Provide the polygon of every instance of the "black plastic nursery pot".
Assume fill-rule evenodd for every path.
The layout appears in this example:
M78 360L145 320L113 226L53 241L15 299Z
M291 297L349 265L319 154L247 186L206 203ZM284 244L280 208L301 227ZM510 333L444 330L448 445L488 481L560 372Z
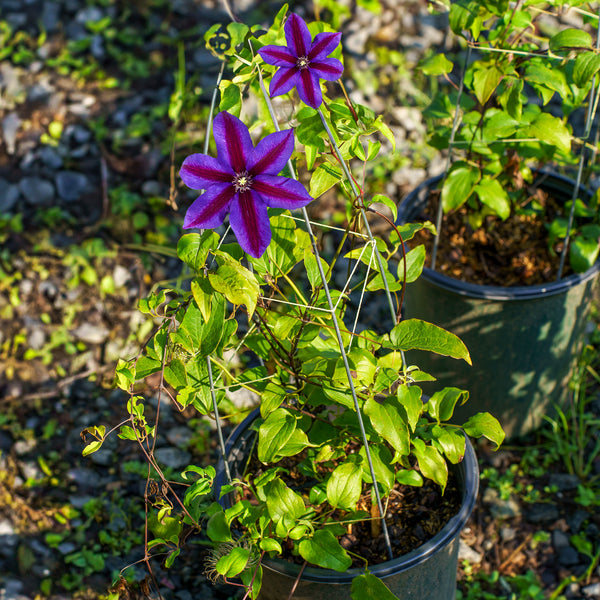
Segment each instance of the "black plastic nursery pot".
M518 437L534 430L542 424L545 415L554 415L555 406L564 406L569 398L568 383L584 340L585 329L592 301L597 290L600 260L585 273L572 275L548 284L506 288L466 283L425 267L420 278L409 286L405 297L404 316L418 318L431 322L459 336L470 351L473 366L445 357L411 350L407 360L436 377L436 384L423 385L426 394L449 385L468 390L470 394L468 402L454 411L457 423L478 412L488 411L498 418L508 438ZM430 191L438 187L442 176L426 181L409 194L399 206L398 223L415 221L429 200ZM563 202L570 200L576 182L555 174L546 174L541 187ZM588 191L582 190L582 196L589 196Z
M456 577L460 532L464 527L473 509L478 491L479 477L478 463L471 442L467 439L465 457L459 465L453 466L462 498L461 508L433 538L412 552L381 564L369 566L369 571L384 581L393 593L403 600L453 600L456 592ZM293 595L293 600L349 600L351 596L351 585L354 578L364 573L364 569L352 568L343 573L316 567L306 567ZM263 580L259 600L280 600L288 598L301 569L300 565L278 559L265 558L262 563L263 569ZM250 427L259 415L258 409L251 413L233 432L225 444L232 477L241 476L253 447L256 432ZM216 494L226 482L223 463L221 459L217 465L216 486ZM232 499L225 497L219 501L226 507L231 505Z

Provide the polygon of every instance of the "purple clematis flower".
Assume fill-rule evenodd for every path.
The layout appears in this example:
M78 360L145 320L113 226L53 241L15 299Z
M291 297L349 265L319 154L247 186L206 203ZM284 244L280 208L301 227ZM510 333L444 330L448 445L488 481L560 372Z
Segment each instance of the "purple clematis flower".
M343 65L338 59L326 57L333 52L340 42L341 33L329 33L325 32L317 34L313 40L306 24L302 18L292 12L285 24L284 29L287 46L267 45L258 51L263 60L269 64L280 67L274 75L270 83L270 96L282 95L290 91L293 87L297 87L299 96L304 103L316 109L322 104L322 96L319 79L333 81L339 79L343 72Z
M205 190L190 206L184 218L184 228L212 229L221 225L227 213L230 213L229 222L242 249L255 258L261 257L271 240L271 231L267 207L294 209L306 206L312 199L302 184L292 179L278 175L289 159L294 149L294 137L291 129L267 135L254 147L247 127L236 117L224 111L215 116L213 128L217 151L217 158L202 154L192 154L185 159L180 170L180 175L184 183L192 189Z

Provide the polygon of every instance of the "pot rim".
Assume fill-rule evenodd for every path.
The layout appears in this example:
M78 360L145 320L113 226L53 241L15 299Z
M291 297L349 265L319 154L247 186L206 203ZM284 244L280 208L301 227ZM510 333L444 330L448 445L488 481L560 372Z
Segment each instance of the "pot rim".
M403 572L425 562L429 557L442 550L457 537L465 526L475 505L479 486L479 471L477 459L470 439L466 436L465 455L462 462L454 466L462 476L462 499L459 511L443 527L435 536L411 552L389 561L369 566L369 573L381 578ZM302 580L315 583L348 584L357 576L365 573L364 568L351 568L344 572L316 567L306 567L302 574ZM264 558L261 564L266 568L295 579L300 572L301 566L281 559ZM260 413L260 409L256 408L234 430L228 438L226 444L226 452L228 456L238 438L247 430ZM217 466L215 485L217 494L226 481L221 457Z
M498 286L469 283L446 275L427 267L423 268L422 278L448 291L471 298L500 301L517 301L537 299L563 293L576 286L586 283L595 277L600 269L600 256L591 268L583 273L573 274L556 281L526 286L502 287ZM399 206L397 223L408 222L404 214L414 206L425 202L420 196L424 191L434 186L443 178L443 174L425 180L409 193L402 201ZM551 171L541 170L537 172L549 179L574 187L576 182L568 177ZM590 190L581 185L579 190L590 196Z

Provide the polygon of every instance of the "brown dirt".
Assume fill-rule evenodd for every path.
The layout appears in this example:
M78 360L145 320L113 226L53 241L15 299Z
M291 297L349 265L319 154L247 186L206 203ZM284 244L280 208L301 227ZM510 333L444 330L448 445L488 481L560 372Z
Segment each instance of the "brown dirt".
M562 243L558 242L551 251L549 247L546 223L550 222L562 212L560 204L539 187L528 191L519 205L521 212L536 203L540 205L545 215L544 220L535 215L514 212L505 221L493 216L486 216L483 227L473 230L467 219L468 210L465 206L444 216L442 224L436 262L436 270L455 279L471 283L504 287L541 284L554 281L557 276ZM424 243L427 251L426 266L430 267L435 236L424 229L416 235L416 243ZM431 200L425 211L414 220L424 219L434 222L440 195L438 190L431 192ZM573 273L566 263L564 275Z

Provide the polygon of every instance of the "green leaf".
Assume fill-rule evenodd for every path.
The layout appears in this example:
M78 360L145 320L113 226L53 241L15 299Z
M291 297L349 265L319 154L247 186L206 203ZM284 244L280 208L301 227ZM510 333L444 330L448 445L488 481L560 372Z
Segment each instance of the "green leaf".
M475 186L474 191L478 196L481 203L487 206L497 215L503 220L507 219L510 215L511 209L510 199L506 190L502 186L497 179L484 178Z
M329 384L324 383L322 389L323 393L327 399L334 402L353 410L355 409L353 399L348 389L341 390L333 387Z
M332 569L339 572L343 572L350 568L352 561L346 550L341 547L338 541L329 529L315 531L313 538L302 540L299 545L299 553L308 562L323 568Z
M462 431L454 427L448 427L446 428L435 425L432 429L432 435L439 447L447 458L454 464L458 464L464 458L466 442L466 439Z
M436 482L441 488L443 493L447 484L448 472L447 463L437 449L431 446L427 446L423 440L416 437L413 441L414 453L417 459L420 471L423 476Z
M532 85L541 86L559 94L562 98L566 97L568 90L564 71L557 69L553 69L542 63L531 61L526 68L525 77L526 81ZM544 98L544 105L550 100L551 95Z
M272 519L277 522L287 517L294 522L303 515L306 509L304 502L301 496L289 488L285 484L280 478L276 478L267 485L266 490L266 497L267 509Z
M498 86L504 74L503 70L498 67L495 62L486 63L478 62L473 71L473 86L476 97L481 105L485 105Z
M465 202L473 192L476 185L479 181L481 177L480 169L463 161L458 161L452 166L444 183L441 195L443 208L444 212L457 209Z
M172 359L165 367L164 373L165 379L169 385L176 389L184 388L188 385L185 364L179 359Z
M418 279L422 272L425 263L426 255L426 250L424 245L420 244L409 251L406 255L406 282L409 283L413 282ZM400 260L398 264L398 273L397 277L399 281L404 282L404 277L405 267L404 260Z
M232 538L230 528L227 518L224 512L221 509L219 512L215 512L208 520L206 528L206 532L209 538L214 542L229 542Z
M351 600L397 600L397 596L395 596L385 584L385 583L371 573L367 572L352 579L351 594Z
M101 448L103 441L97 440L91 442L85 446L82 452L82 456L85 457L95 452Z
M156 514L151 514L148 519L148 525L153 534L156 538L160 538L177 545L179 541L179 536L183 528L183 525L180 518L165 516L161 519L158 518Z
M345 462L334 469L327 483L327 497L329 502L333 508L341 508L347 510L355 510L362 491L362 468L358 464L351 462Z
M402 469L396 473L396 479L400 484L409 485L415 487L421 487L423 484L423 479L421 475L418 471L410 469Z
M434 352L438 354L465 360L468 364L472 364L468 350L462 341L455 335L433 324L416 319L407 319L396 325L390 334L390 340L394 349L406 351L413 349L417 349Z
M490 414L480 412L468 419L468 420L463 426L464 431L471 437L477 438L484 437L495 443L499 447L504 440L505 434L498 420Z
M572 239L569 251L569 258L571 266L576 273L583 273L592 267L598 258L599 250L599 237L594 238L578 235Z
M209 273L208 277L211 285L216 291L220 291L232 304L239 305L244 305L248 308L249 318L253 315L260 291L260 288L255 275L248 269L225 253L219 252L215 252L222 264L215 273Z
M369 207L376 203L380 203L384 205L389 209L392 214L392 220L395 222L397 218L397 202L385 195L381 194L375 194L368 203Z
M221 557L217 562L215 566L216 571L224 577L234 577L239 574L245 569L251 554L251 550L249 548L235 547L226 555Z
M426 409L432 418L439 422L444 422L450 420L452 416L457 403L463 404L469 397L469 392L453 387L448 387L435 392L429 399L426 405Z
M265 538L259 541L259 545L260 549L266 552L274 552L280 554L283 552L281 544L276 540L272 538Z
M269 414L260 427L259 431L258 450L258 457L261 462L268 463L278 456L292 435L296 427L297 422L295 417L287 410L283 408L279 408Z
M427 58L419 63L418 67L425 75L434 76L438 76L447 74L451 72L453 68L453 63L447 59L445 55L441 53L437 53Z
M582 48L589 49L592 47L592 36L587 32L582 29L569 28L559 32L549 39L549 48L554 52L564 49Z
M384 494L388 494L394 486L395 476L394 470L389 466L393 463L391 451L384 445L378 445L372 444L370 447L370 452L376 479ZM365 446L361 446L359 454L363 459L362 465L362 480L367 483L372 483L372 479L367 459Z
M202 234L194 233L186 234L180 238L177 247L177 254L180 259L192 269L198 271L203 269L210 249L217 248L219 237L213 230L205 230Z
M407 419L403 409L394 396L385 399L383 403L379 403L375 399L371 397L365 402L364 409L365 413L369 418L373 427L379 435L389 442L395 452L395 456L394 460L398 461L400 457L408 455L410 451L410 438Z
M313 290L317 287L322 286L322 281L316 256L311 248L307 248L304 252L304 263L309 281ZM331 272L326 261L320 257L321 265L327 281L328 282L331 276Z
M212 301L214 291L207 278L203 277L199 277L191 281L191 288L192 294L205 322L210 320Z
M329 163L322 163L313 173L310 182L310 195L316 199L339 182L343 177L343 172L340 166Z
M421 397L422 391L419 386L410 386L403 384L398 387L397 394L398 400L401 406L403 406L406 413L410 430L414 432L419 419L424 409L423 401Z
M527 129L526 135L530 137L535 137L541 142L556 147L563 152L569 154L571 150L571 134L563 122L559 118L547 113L540 113Z
M595 74L600 70L600 54L593 52L585 52L580 54L576 57L573 72L573 80L576 86L583 89L588 83L590 83Z

